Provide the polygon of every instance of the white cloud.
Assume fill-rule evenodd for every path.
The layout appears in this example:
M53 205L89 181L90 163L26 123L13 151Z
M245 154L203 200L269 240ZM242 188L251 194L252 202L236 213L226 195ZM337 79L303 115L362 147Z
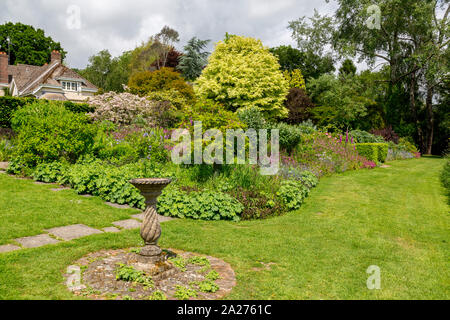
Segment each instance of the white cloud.
M294 44L286 27L288 22L304 15L311 16L315 7L322 13L330 13L333 6L323 1L300 0L168 0L164 1L146 0L3 0L0 16L0 24L9 21L26 23L42 29L56 41L60 42L68 53L67 62L70 66L81 68L86 66L89 56L107 48L115 57L126 50L130 50L156 33L166 24L179 31L181 40L177 46L180 50L193 35L203 39L211 39L213 43L223 39L226 32L260 38L266 46L276 46L282 44ZM73 4L80 6L82 26L80 30L68 30L67 25L67 7Z

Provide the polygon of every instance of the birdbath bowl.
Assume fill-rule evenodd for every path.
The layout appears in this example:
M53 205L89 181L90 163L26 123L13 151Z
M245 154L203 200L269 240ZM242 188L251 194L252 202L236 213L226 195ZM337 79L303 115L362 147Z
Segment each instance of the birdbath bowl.
M171 179L157 178L145 178L141 179L134 179L129 182L138 189L145 198L146 208L144 212L144 218L141 227L140 234L146 245L141 250L139 254L145 257L158 259L160 256L162 251L158 245L158 241L161 235L161 229L156 208L157 199L161 194L164 188L168 186L172 182Z

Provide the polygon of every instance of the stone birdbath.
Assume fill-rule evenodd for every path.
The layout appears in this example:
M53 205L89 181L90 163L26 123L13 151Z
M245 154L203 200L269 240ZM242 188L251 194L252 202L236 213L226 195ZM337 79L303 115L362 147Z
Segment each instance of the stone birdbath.
M168 186L171 182L171 179L157 178L145 178L141 179L134 179L129 182L138 189L145 198L146 208L144 212L144 217L140 233L141 237L145 242L145 246L141 250L139 254L144 257L157 261L160 260L162 251L158 245L158 241L161 235L161 229L156 208L157 199L161 194L164 188Z

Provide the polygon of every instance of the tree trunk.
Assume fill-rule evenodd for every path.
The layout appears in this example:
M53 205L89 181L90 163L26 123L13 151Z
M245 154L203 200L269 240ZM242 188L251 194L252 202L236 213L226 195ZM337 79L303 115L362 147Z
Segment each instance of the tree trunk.
M427 133L426 150L426 154L431 155L432 153L432 148L434 132L434 123L433 104L433 100L434 88L429 84L427 84L426 108L427 112Z
M418 141L420 148L423 153L424 149L424 143L423 134L418 117L418 113L417 112L415 95L416 81L416 73L412 73L411 76L410 86L409 90L410 90L409 94L410 98L410 105L414 123L416 124L418 136Z

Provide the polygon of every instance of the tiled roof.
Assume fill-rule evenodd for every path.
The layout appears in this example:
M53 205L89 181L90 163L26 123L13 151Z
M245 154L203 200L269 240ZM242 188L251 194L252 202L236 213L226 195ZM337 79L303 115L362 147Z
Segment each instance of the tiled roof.
M36 89L42 84L46 84L56 86L61 86L57 79L61 78L76 79L82 81L82 88L93 89L97 89L97 87L82 77L77 73L71 69L57 62L55 62L48 65L41 66L23 65L25 64L11 65L8 66L8 72L13 78L21 95L33 92Z

